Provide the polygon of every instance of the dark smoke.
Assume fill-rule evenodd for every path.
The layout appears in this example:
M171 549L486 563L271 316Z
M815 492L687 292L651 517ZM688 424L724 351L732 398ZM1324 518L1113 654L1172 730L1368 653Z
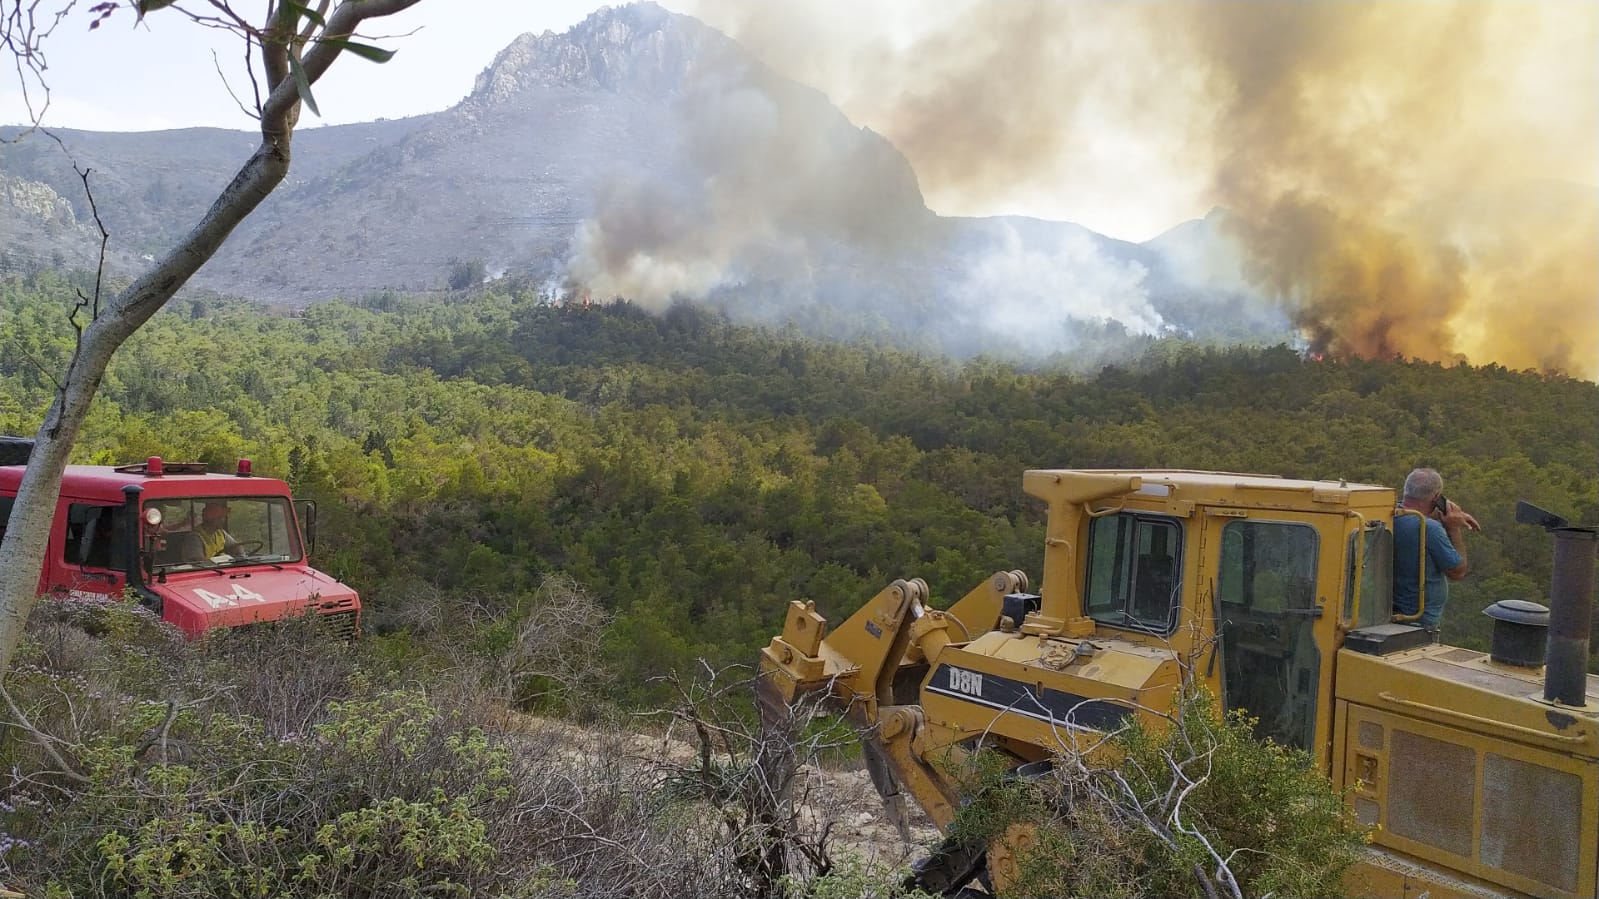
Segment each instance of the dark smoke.
M1168 203L1175 210L1223 206L1250 284L1289 315L1309 341L1334 353L1490 362L1599 377L1599 176L1599 4L1569 2L1147 2L865 3L839 18L828 3L734 4L709 0L695 10L788 74L819 87L907 152L935 209L1001 207L1029 194L1081 206L1086 223L1130 205Z

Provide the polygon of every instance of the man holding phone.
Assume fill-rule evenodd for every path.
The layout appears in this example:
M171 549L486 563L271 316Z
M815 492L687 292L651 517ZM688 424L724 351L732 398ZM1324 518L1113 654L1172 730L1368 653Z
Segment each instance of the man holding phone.
M1432 632L1437 632L1448 597L1448 582L1462 580L1468 569L1464 534L1466 530L1482 530L1477 520L1458 505L1443 496L1443 479L1435 469L1418 467L1408 475L1404 484L1401 509L1419 512L1424 518L1406 514L1396 515L1394 523L1393 558L1393 609L1396 614L1413 615L1419 610L1422 575L1418 568L1422 535L1422 522L1425 521L1426 559L1425 585L1426 605L1422 618L1415 623Z

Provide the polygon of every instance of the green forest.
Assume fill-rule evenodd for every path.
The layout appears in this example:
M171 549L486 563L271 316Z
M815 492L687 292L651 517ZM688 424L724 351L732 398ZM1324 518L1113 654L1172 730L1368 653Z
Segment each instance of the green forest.
M1479 610L1500 598L1547 599L1551 547L1541 531L1513 523L1514 502L1525 499L1585 523L1599 523L1599 386L1554 374L1399 360L1313 360L1289 347L1200 346L1174 339L1149 343L1136 358L1083 371L1068 358L1027 366L996 358L956 362L869 343L823 344L794 331L748 328L687 304L655 316L629 304L554 308L513 278L479 290L421 297L382 294L287 311L215 296L179 300L151 321L116 358L76 452L80 462L121 463L156 454L230 469L243 456L321 507L317 564L359 589L367 606L365 630L399 655L418 646L417 597L435 597L434 629L469 623L450 639L489 649L510 636L548 575L569 577L605 609L593 622L620 703L653 701L657 676L695 662L749 662L781 622L788 600L811 599L837 620L896 577L924 577L938 605L955 599L997 569L1040 569L1043 507L1020 492L1022 471L1042 467L1180 467L1397 484L1414 465L1441 469L1448 495L1476 515L1485 531L1470 538L1471 574L1454 588L1444 622L1445 640L1483 647L1488 623ZM46 271L0 279L0 433L32 435L74 343L67 313L87 277Z

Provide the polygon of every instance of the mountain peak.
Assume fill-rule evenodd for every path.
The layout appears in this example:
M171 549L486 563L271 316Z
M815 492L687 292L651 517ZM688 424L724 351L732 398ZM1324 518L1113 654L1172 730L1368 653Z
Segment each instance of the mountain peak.
M688 67L706 41L717 34L694 18L671 12L649 1L600 9L561 35L547 30L541 34L526 33L514 39L477 78L469 100L487 103L503 102L531 88L569 88L625 93L664 94L678 90Z

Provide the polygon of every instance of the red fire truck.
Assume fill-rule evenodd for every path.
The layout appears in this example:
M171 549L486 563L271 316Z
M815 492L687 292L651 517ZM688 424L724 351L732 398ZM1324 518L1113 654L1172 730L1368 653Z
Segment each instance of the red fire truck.
M119 466L67 466L64 476L40 582L40 593L67 599L130 595L194 638L215 627L230 627L312 613L337 630L353 636L358 630L360 602L355 590L306 564L309 545L314 545L315 504L293 500L284 481L252 475L250 461L241 459L234 474L209 473L202 463L172 463L153 456L143 463ZM0 536L4 531L22 476L31 441L0 437Z

